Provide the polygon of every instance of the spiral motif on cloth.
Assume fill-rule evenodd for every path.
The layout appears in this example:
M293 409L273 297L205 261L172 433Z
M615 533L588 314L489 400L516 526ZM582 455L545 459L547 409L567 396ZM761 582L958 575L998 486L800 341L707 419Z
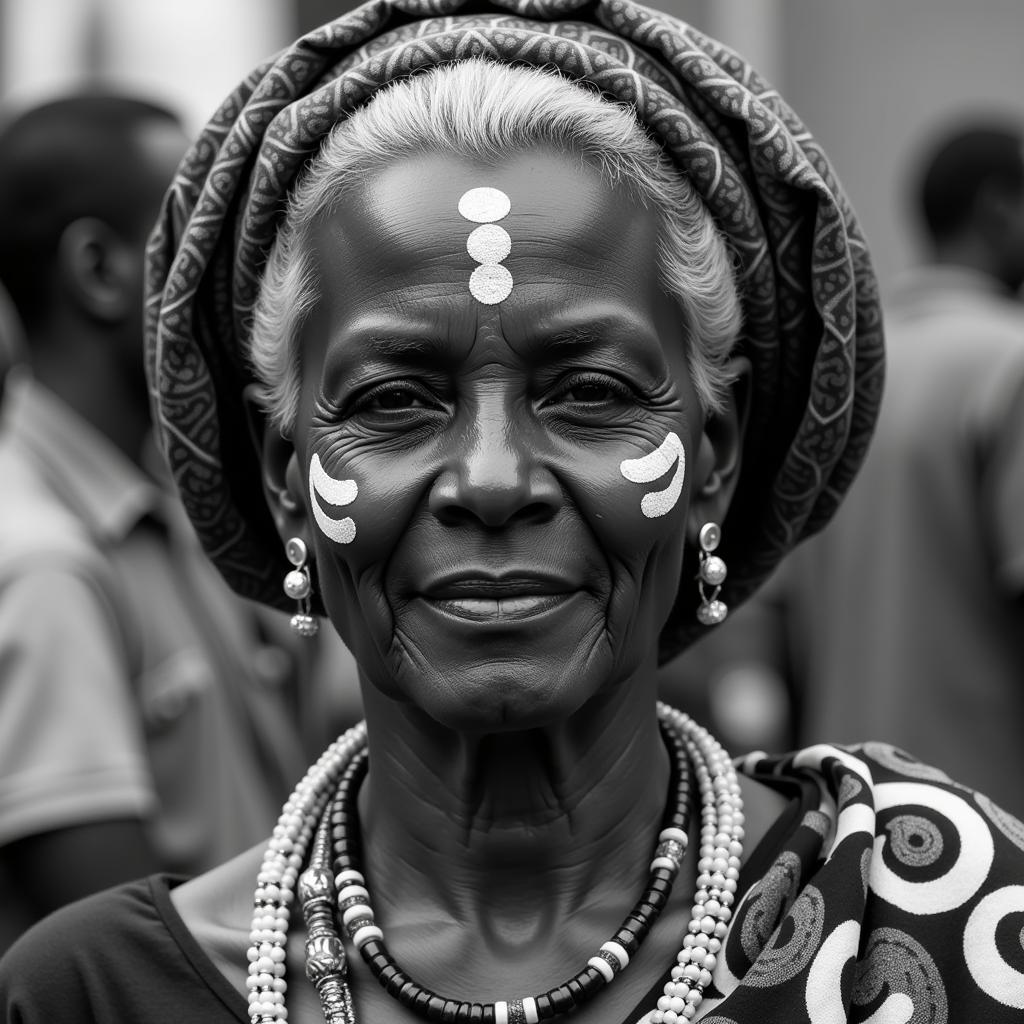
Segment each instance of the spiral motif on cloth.
M735 925L743 951L750 962L755 961L771 937L789 905L793 902L799 889L801 874L800 859L793 853L785 850L750 892L748 898L744 903Z
M860 861L860 869L862 888L862 893L866 896L869 887L869 883L873 851L869 848L862 851Z
M801 822L801 827L804 827L816 833L822 840L826 839L830 832L832 827L831 822L827 815L820 811L816 810L809 810L805 814Z
M1016 817L1003 809L986 796L979 794L975 794L976 801L989 819L1008 840L1024 852L1024 823Z
M984 897L973 910L964 931L963 943L965 962L975 982L986 994L1000 1003L1018 1010L1024 1010L1024 885L1010 885L997 890Z
M885 827L889 834L888 848L900 863L909 867L925 867L935 863L941 858L944 851L944 843L941 830L933 823L921 815L907 814L895 818Z
M876 835L870 877L870 887L879 897L907 912L917 915L942 913L962 905L978 892L987 877L994 855L992 835L984 819L962 798L943 789L916 782L882 784L875 788L875 801L883 834ZM882 812L894 808L900 811L887 820Z
M759 988L773 987L788 981L800 973L810 962L821 941L825 917L825 903L821 893L814 885L808 885L799 896L779 927L773 944L764 950L743 978L743 984Z
M859 963L852 991L852 1004L868 1008L878 1003L870 1019L880 1024L891 1021L896 1024L947 1024L949 1015L947 995L941 975L933 959L923 946L909 935L897 929L880 928L871 932Z
M847 1024L848 1019L844 1005L842 986L843 971L847 962L855 957L860 934L860 924L853 920L847 920L839 925L828 935L815 956L808 972L805 990L805 1002L809 1024Z
M837 802L839 807L842 808L846 806L863 792L864 787L860 779L851 774L845 774L840 783Z
M890 744L870 740L862 745L863 752L883 767L909 777L923 781L950 783L950 777L940 769L922 762L900 749Z

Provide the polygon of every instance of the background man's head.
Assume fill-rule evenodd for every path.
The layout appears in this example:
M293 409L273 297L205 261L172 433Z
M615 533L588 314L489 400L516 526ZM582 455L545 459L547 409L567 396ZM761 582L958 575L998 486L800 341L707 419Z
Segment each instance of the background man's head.
M914 180L916 206L936 261L969 266L995 278L1014 291L1024 282L1024 136L1020 125L995 121L980 121L959 125L934 141L920 161Z
M146 238L185 145L182 127L172 111L142 100L114 94L85 94L58 99L23 112L0 129L0 279L8 289L32 345L76 317L104 329L129 325L137 340L140 336L142 255Z

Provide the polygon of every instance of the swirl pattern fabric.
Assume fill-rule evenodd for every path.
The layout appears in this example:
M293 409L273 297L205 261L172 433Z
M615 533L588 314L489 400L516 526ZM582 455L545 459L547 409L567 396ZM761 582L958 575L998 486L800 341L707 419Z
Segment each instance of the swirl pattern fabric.
M768 870L750 886L737 906L702 1007L709 1007L705 1024L785 1021L789 1024L944 1024L966 1020L1000 1024L1020 1020L1024 1007L1024 872L1024 825L982 796L952 782L945 774L882 742L850 747L821 745L785 755L750 755L740 766L745 774L768 781L804 779L821 808L807 807Z
M250 74L218 110L182 163L149 246L146 363L158 432L181 496L206 550L233 587L244 596L287 608L279 580L288 567L259 490L259 473L242 394L252 377L246 363L247 325L259 288L262 269L287 194L301 169L333 126L395 79L448 61L472 58L534 65L597 86L608 98L631 105L640 121L694 184L736 254L746 322L740 348L753 363L753 392L740 486L724 528L722 553L731 568L723 596L733 606L754 590L793 545L826 523L862 461L880 401L883 373L882 335L876 283L856 219L824 154L780 96L734 53L684 23L626 0L493 0L460 15L464 0L373 0L309 34ZM679 650L702 629L695 621L696 587L684 585L663 639L665 656ZM683 569L687 583L697 570L694 561Z

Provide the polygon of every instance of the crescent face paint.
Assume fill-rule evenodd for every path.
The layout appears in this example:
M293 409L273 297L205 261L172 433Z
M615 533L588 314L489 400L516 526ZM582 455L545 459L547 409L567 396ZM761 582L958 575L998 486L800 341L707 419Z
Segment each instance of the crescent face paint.
M324 510L321 503L333 506L347 506L355 500L358 494L358 485L354 479L338 479L329 475L323 467L317 453L313 453L310 463L309 476L310 506L317 525L327 538L339 544L350 544L356 536L356 525L351 517L336 519L328 515Z
M497 188L479 187L464 192L458 203L459 214L466 219L480 225L471 232L466 243L467 252L480 265L474 269L469 282L470 293L482 304L495 305L507 298L512 291L513 281L511 273L502 263L511 251L511 238L506 230L495 223L508 215L511 209L511 202L507 194Z
M685 452L681 440L675 432L670 432L659 447L647 455L639 458L623 460L620 464L620 473L632 483L650 483L664 477L676 465L675 471L667 486L662 490L649 492L641 499L641 510L647 518L657 518L665 515L674 508L681 494L685 473Z

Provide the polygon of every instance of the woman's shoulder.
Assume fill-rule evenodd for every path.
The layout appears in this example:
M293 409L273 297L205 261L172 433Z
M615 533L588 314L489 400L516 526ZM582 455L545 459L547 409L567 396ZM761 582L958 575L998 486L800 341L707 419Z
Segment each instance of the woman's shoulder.
M181 927L171 906L170 891L178 880L159 875L108 889L63 907L36 924L13 945L0 962L0 1018L31 1024L82 1024L96 1020L117 1024L146 1020L152 1024L175 1021L183 1000L201 1011L189 1019L216 1024L240 1019L234 1014L202 1014L204 1002L216 1010L218 999L202 998L210 987L182 943Z
M1024 913L1024 824L985 796L957 783L941 770L885 743L852 745L821 744L784 755L751 755L740 764L744 772L778 785L802 786L799 810L773 845L772 856L757 868L736 911L716 984L724 991L741 988L764 1005L785 997L783 982L802 976L807 999L852 1000L851 1020L879 1019L881 1004L891 998L890 1014L929 1009L929 1019L1017 1021L1024 1006L1024 968L1018 936ZM806 1020L799 1009L761 1019Z

